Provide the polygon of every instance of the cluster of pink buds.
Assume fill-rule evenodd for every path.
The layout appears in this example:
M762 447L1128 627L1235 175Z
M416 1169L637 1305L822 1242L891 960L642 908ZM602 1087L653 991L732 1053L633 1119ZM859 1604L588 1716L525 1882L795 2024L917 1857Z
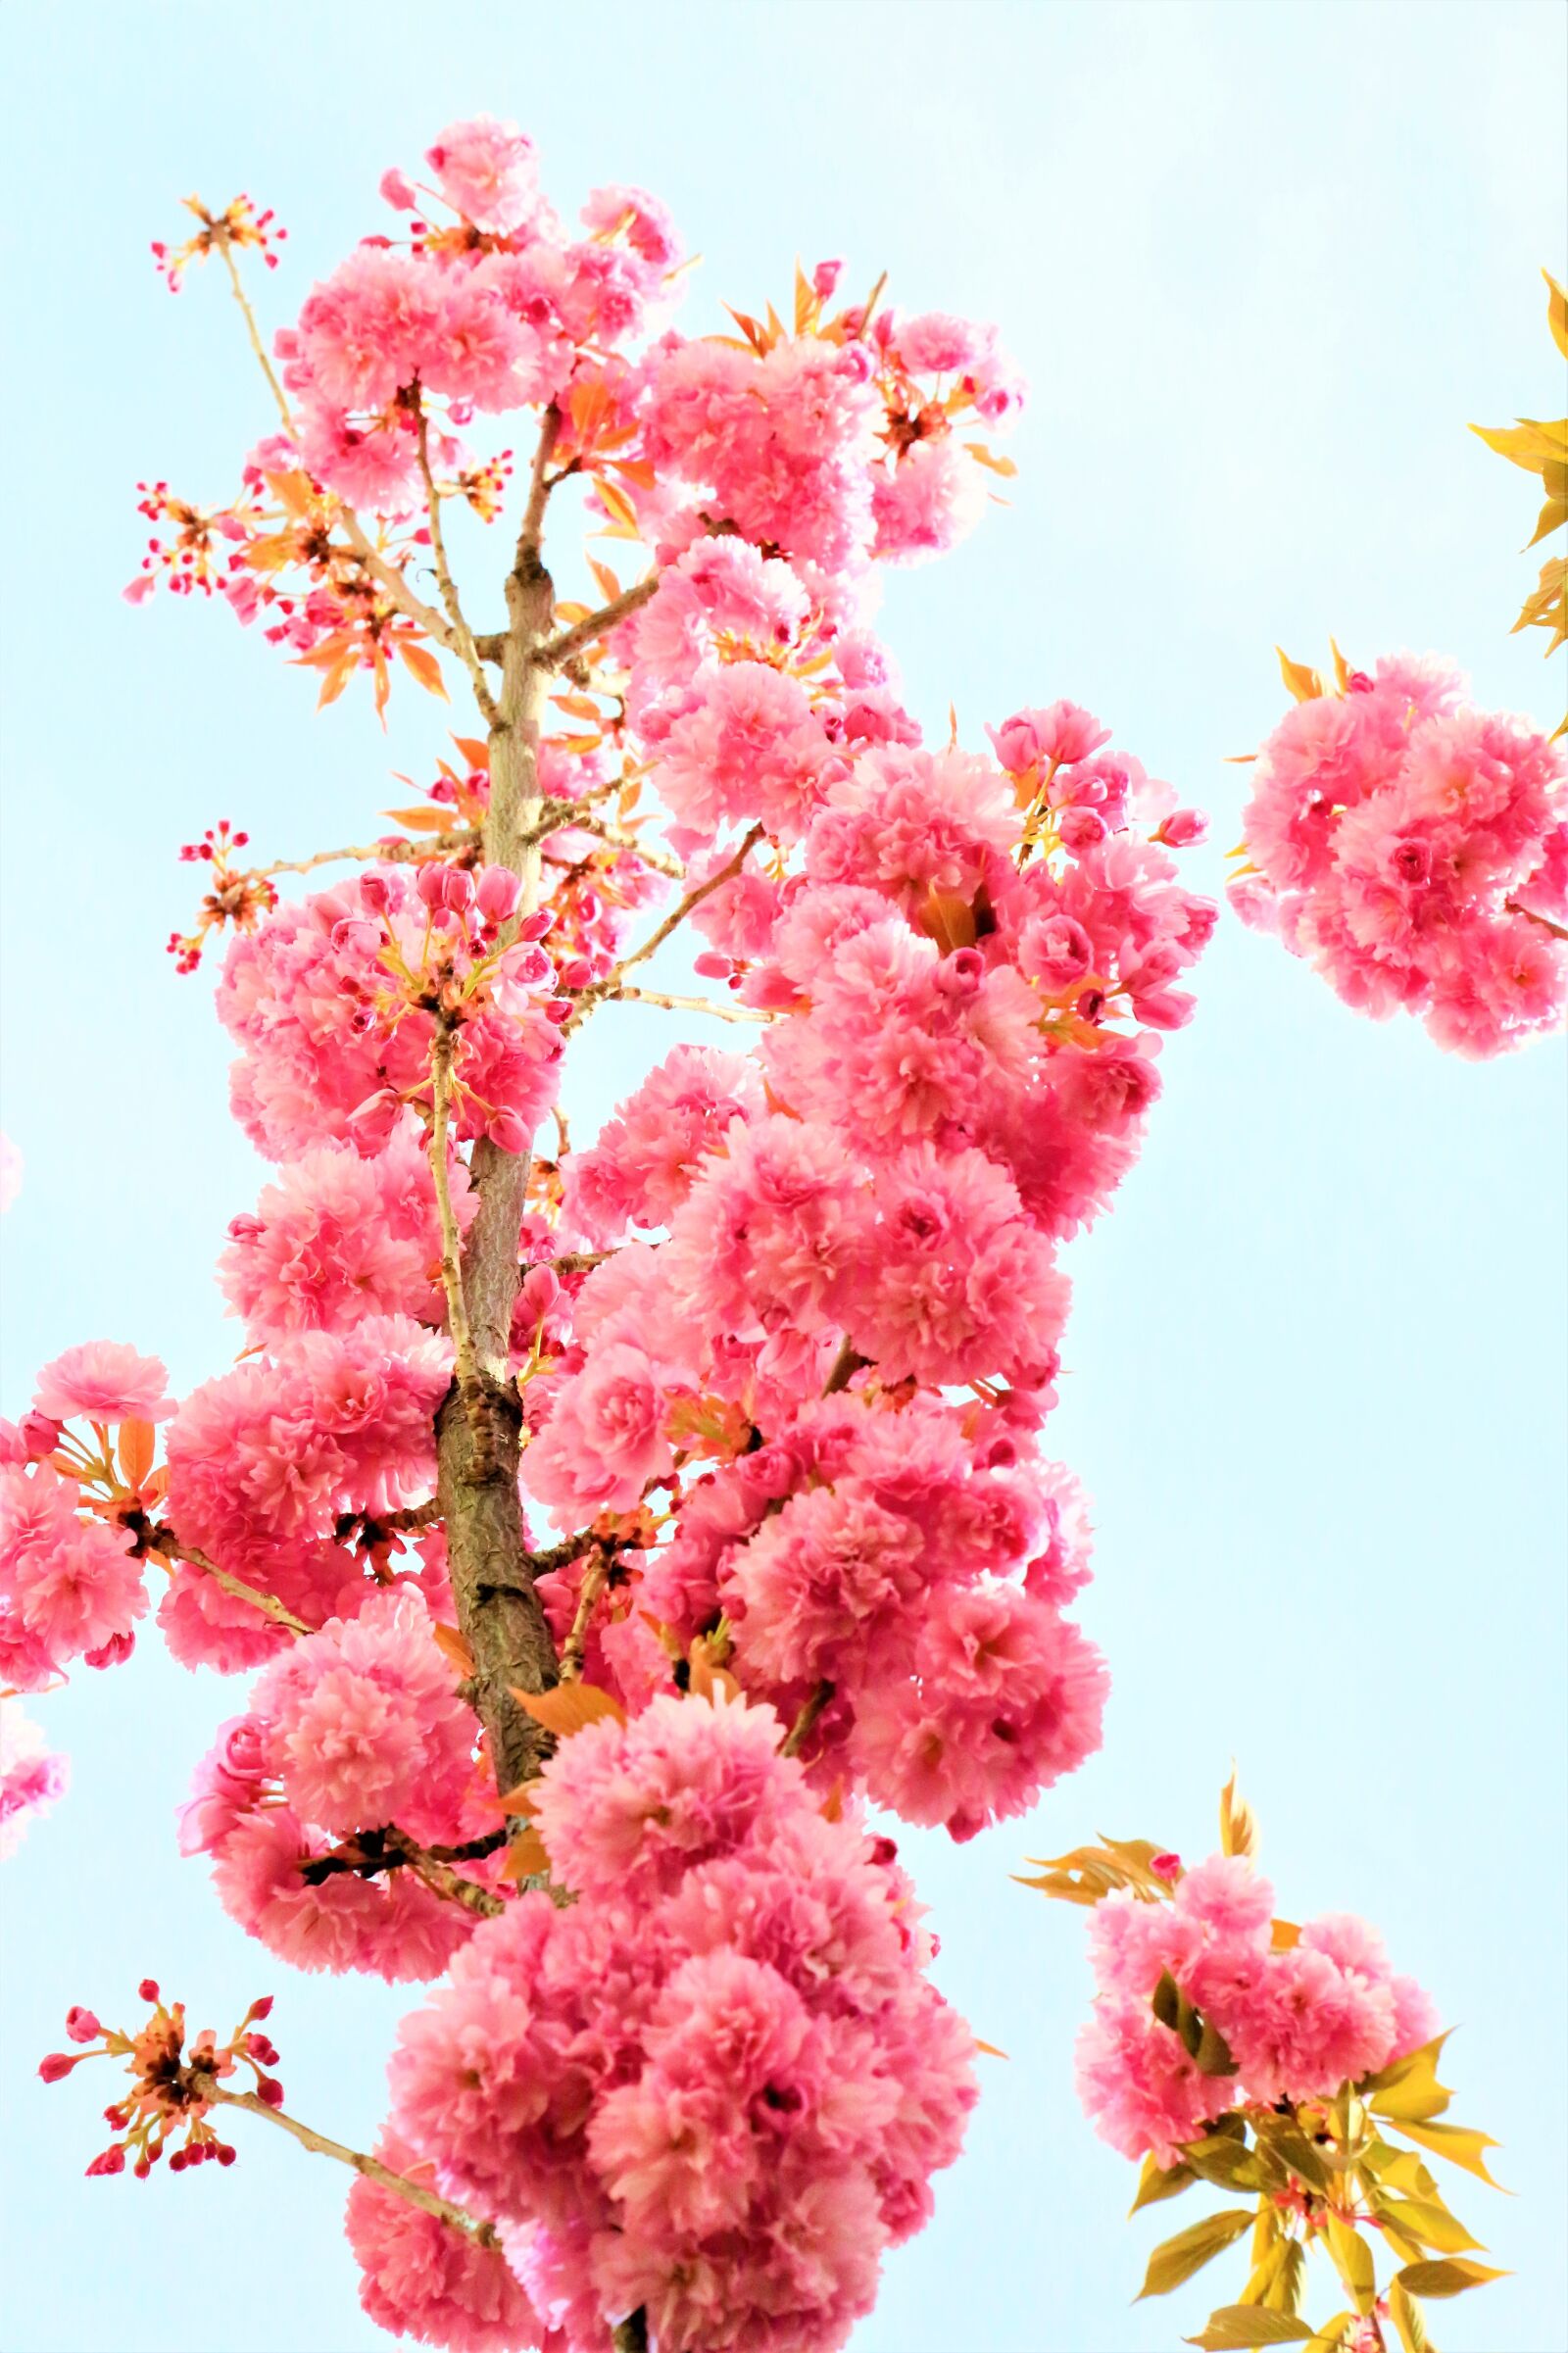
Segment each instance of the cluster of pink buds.
M278 902L275 889L263 871L235 866L232 854L249 844L248 831L231 829L227 818L207 829L200 842L180 845L179 856L182 862L210 862L213 886L201 903L195 928L191 934L172 933L166 945L182 975L196 970L209 935L229 925L242 932L253 932L260 917L271 911Z
M269 269L276 269L279 259L270 247L287 239L287 229L275 223L275 215L270 206L258 215L248 195L240 194L219 215L210 214L197 196L183 199L185 207L202 224L196 235L172 250L164 240L153 241L151 247L159 272L166 280L172 293L179 292L184 271L193 260L205 261L213 251L249 248L261 252Z
M172 2173L214 2159L225 2166L234 2162L236 2150L221 2139L206 2118L215 2103L246 2096L219 2091L219 2083L244 2066L255 2076L255 2096L271 2108L281 2107L284 2087L265 2070L277 2064L278 2052L259 2025L271 2013L271 1995L254 2001L226 2042L220 2046L212 2030L202 2030L185 2054L185 2009L182 2002L165 2005L156 1980L142 1980L138 1997L154 2005L151 2017L135 2035L105 2029L92 2011L76 2004L67 2013L66 2032L71 2041L85 2046L74 2053L53 2052L42 2060L37 2071L46 2083L61 2081L85 2059L104 2055L128 2061L131 2090L103 2111L117 2136L85 2169L89 2177L120 2174L130 2157L135 2178L146 2179L171 2142L183 2133L169 2159Z

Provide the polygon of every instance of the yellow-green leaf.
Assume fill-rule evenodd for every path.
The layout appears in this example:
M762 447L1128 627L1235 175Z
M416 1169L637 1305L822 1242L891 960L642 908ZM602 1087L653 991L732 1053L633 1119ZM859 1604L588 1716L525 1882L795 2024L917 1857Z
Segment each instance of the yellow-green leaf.
M1215 2132L1197 2143L1188 2144L1184 2151L1185 2161L1195 2175L1218 2186L1242 2190L1261 2190L1264 2182L1257 2155L1237 2138Z
M1375 2115L1402 2123L1406 2120L1422 2121L1441 2114L1446 2107L1452 2094L1438 2080L1436 2069L1447 2034L1441 2034L1369 2079L1363 2089Z
M1136 2195L1128 2216L1143 2208L1181 2193L1199 2178L1191 2166L1181 2162L1170 2168L1160 2168L1152 2156L1144 2160Z
M1476 2240L1451 2214L1440 2198L1385 2199L1379 2201L1378 2214L1426 2245L1447 2253L1459 2253L1471 2250L1485 2251L1483 2242Z
M1452 2257L1442 2260L1405 2265L1395 2277L1409 2296L1446 2297L1508 2275L1504 2271L1479 2265L1461 2257Z
M1298 2318L1244 2304L1224 2307L1212 2313L1202 2332L1184 2341L1208 2353L1250 2353L1252 2348L1312 2342L1315 2334L1308 2324Z
M1554 279L1549 271L1544 270L1543 274L1548 287L1548 322L1552 335L1560 354L1568 360L1568 298L1563 287Z
M1390 2313L1405 2353L1433 2353L1420 2310L1396 2276L1387 2291Z
M1501 2145L1485 2132L1453 2125L1427 2121L1398 2120L1396 2130L1434 2153L1467 2170L1494 2187L1500 2187L1487 2170L1484 2151Z
M1139 2299L1167 2293L1183 2283L1253 2225L1254 2215L1250 2208L1226 2209L1205 2219L1156 2247L1151 2256Z
M1371 2249L1355 2229L1332 2210L1327 2216L1326 2229L1329 2249L1335 2264L1360 2314L1368 2313L1375 2298L1375 2262Z

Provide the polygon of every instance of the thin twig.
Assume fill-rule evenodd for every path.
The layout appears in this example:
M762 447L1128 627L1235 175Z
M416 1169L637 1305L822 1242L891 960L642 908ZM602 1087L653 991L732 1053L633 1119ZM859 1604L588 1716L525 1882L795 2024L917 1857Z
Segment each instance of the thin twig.
M671 853L646 844L635 834L606 818L584 813L562 817L549 831L577 831L588 834L612 847L629 852L654 870L677 880L684 880L687 869L684 862Z
M534 659L540 667L561 668L651 600L660 585L660 574L656 571L539 648Z
M217 2104L236 2106L262 2117L288 2132L308 2150L332 2158L488 2247L498 2243L493 2226L466 2213L464 2209L384 2165L380 2160L348 2147L317 2132L261 2099L256 2093L232 2093L211 2078L202 2078L201 2096Z
M375 844L352 846L322 852L301 860L276 860L255 870L266 877L286 873L308 873L332 862L408 862L429 854L464 850L478 844L479 834L467 827L446 832L410 838L393 837Z
M782 1756L797 1757L807 1737L834 1695L835 1686L832 1681L823 1678L803 1704L789 1730L779 1744L777 1752Z
M293 438L296 429L287 399L263 344L255 315L246 293L227 237L219 240L233 296L244 317L251 346L278 409L286 432Z
M763 836L764 829L760 822L752 826L729 860L709 877L689 890L649 937L612 967L603 980L592 984L580 994L571 1019L565 1026L567 1035L597 1003L620 993L624 974L652 956L698 906L739 871L753 848Z
M548 467L559 438L564 418L554 403L544 414L531 470L529 493L520 524L516 552L516 568L523 569L537 563L542 540L545 512L553 485L548 478Z
M181 1560L208 1575L225 1592L253 1606L296 1637L309 1636L318 1630L294 1614L275 1596L252 1586L223 1569L198 1548L184 1544L168 1526L151 1528L148 1537L148 1546L166 1558Z
M572 1682L580 1676L584 1662L588 1631L594 1609L608 1582L612 1563L611 1549L601 1544L596 1549L584 1573L572 1625L560 1655L560 1674L562 1682Z
M858 1352L850 1340L845 1338L822 1394L827 1397L837 1394L845 1389L855 1372L870 1361Z
M433 559L442 601L456 637L456 650L469 675L474 699L487 724L494 723L499 708L484 674L448 563L440 518L441 496L434 481L428 454L428 422L421 397L416 428L417 461L424 485Z
M393 604L423 630L436 643L454 654L459 651L456 635L449 621L434 608L418 597L409 584L405 573L380 556L354 511L340 502L339 518L355 553L385 590Z
M732 1022L770 1025L778 1016L771 1010L701 998L648 990L636 987L622 987L605 1002L639 1003L669 1010L698 1012Z

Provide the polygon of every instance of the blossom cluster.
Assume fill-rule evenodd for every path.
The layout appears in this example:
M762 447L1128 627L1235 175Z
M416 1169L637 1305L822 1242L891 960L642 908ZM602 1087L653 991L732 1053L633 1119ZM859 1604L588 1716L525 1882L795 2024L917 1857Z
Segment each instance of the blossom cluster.
M156 1426L173 1411L163 1363L124 1345L99 1341L69 1348L38 1375L32 1409L17 1424L0 1420L0 1685L27 1692L45 1689L74 1657L101 1669L127 1657L148 1605L137 1518L155 1491L148 1481ZM85 1422L90 1437L72 1425Z
M106 2056L127 2065L132 2086L103 2112L118 2136L85 2168L90 2177L122 2173L128 2156L136 2178L145 2180L168 2149L172 2173L211 2161L231 2166L237 2153L207 2121L216 2102L235 2096L220 2087L246 2070L254 2085L253 2097L275 2109L282 2104L283 2084L268 2071L277 2063L278 2052L261 2026L273 2008L270 1995L257 1999L221 2046L212 2029L200 2031L186 2049L185 2004L164 2002L157 1981L145 1978L137 1990L141 1999L154 2005L151 2016L134 2034L104 2027L91 2009L74 2004L66 2016L66 2033L77 2050L48 2054L37 2069L45 2083L63 2081L84 2062Z
M1365 1922L1347 1914L1328 1915L1278 1936L1272 1887L1241 1853L1220 1853L1184 1872L1174 1854L1157 1858L1170 1884L1170 1901L1149 1900L1147 1890L1121 1889L1099 1902L1090 1928L1097 2012L1079 2037L1076 2069L1081 2099L1099 2133L1124 2154L1173 2165L1185 2144L1233 2108L1323 2101L1429 2040L1437 2024L1430 2000L1414 1980L1394 1974L1381 1938Z
M1230 888L1240 914L1314 964L1347 1003L1381 1019L1400 1008L1419 1014L1440 1046L1472 1057L1490 1057L1561 1023L1568 1001L1568 755L1525 719L1479 711L1465 701L1463 679L1448 662L1400 655L1379 662L1372 672L1345 671L1342 692L1324 692L1314 672L1301 679L1301 698L1261 748L1244 822L1246 866Z
M213 1855L217 1892L231 1917L278 1956L308 1970L364 1970L397 1981L436 1976L472 1925L472 1914L434 1893L387 1838L439 1846L485 1834L500 1820L485 1767L474 1759L474 1713L457 1694L455 1669L436 1643L429 1610L417 1587L406 1581L394 1589L371 1589L352 1617L329 1619L319 1632L289 1643L255 1681L247 1713L224 1724L201 1766L180 1821L181 1851Z
M778 1753L779 1719L715 1692L713 1704L664 1695L627 1725L605 1719L569 1739L539 1783L534 1814L557 1879L580 1899L563 1910L536 1891L479 1930L454 1962L449 1985L405 2022L391 2066L394 2131L472 2211L493 2220L537 2311L575 2344L603 2343L610 2322L642 2308L654 2343L691 2353L829 2353L872 2302L881 2255L926 2220L932 2173L956 2157L973 2093L971 2037L922 1976L931 1945L890 1842L821 1811L798 1763ZM455 2327L441 2342L481 2343Z
M23 1838L29 1817L48 1808L63 1794L69 1780L68 1759L47 1749L43 1733L12 1695L0 1692L0 1860L15 1852Z

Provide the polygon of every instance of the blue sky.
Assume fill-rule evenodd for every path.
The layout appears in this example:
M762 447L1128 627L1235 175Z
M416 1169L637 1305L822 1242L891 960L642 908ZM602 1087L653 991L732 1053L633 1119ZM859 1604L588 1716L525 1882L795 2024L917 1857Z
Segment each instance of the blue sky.
M1235 766L1280 714L1274 640L1303 659L1411 647L1458 656L1484 704L1553 717L1563 685L1508 625L1534 574L1532 487L1462 429L1562 407L1538 269L1562 270L1564 16L1547 5L765 5L523 7L57 4L14 13L6 221L15 445L6 482L3 1120L27 1156L26 1190L3 1227L5 1406L19 1409L37 1364L80 1337L133 1338L188 1387L232 1356L211 1261L264 1174L223 1110L225 1054L204 978L178 981L161 946L193 898L174 847L225 813L278 857L355 836L438 745L439 717L404 694L383 740L360 698L314 718L310 685L218 611L120 603L142 539L132 485L149 473L217 499L268 417L219 281L167 298L145 254L188 189L273 203L292 231L286 268L263 289L275 323L378 214L373 184L455 117L484 109L522 121L564 206L607 179L647 184L705 257L683 314L691 332L786 289L794 256L847 255L853 282L888 267L895 300L997 319L1034 385L1009 507L944 564L891 580L882 620L917 712L979 732L1019 705L1072 695L1217 821L1191 868L1214 880L1245 787ZM932 2229L895 2260L857 2353L1130 2353L1171 2345L1239 2283L1223 2264L1163 2305L1130 2305L1164 2212L1125 2224L1131 2171L1091 2137L1071 2095L1070 2043L1088 1998L1081 1918L1011 1886L1008 1871L1100 1830L1204 1851L1232 1756L1259 1812L1282 1909L1362 1909L1452 2020L1456 2113L1498 2135L1506 2201L1466 2181L1457 2207L1515 2277L1436 2316L1445 2353L1556 2353L1568 2337L1563 2279L1564 1067L1553 1044L1483 1068L1442 1056L1412 1024L1369 1025L1274 947L1227 923L1200 970L1200 1018L1171 1045L1147 1152L1105 1223L1074 1252L1068 1381L1049 1437L1097 1498L1098 1573L1082 1611L1116 1678L1104 1753L1019 1824L961 1848L907 1842L943 1940L939 1976L1000 2060ZM351 2142L372 2138L400 1995L372 1983L296 1977L232 1930L172 1837L191 1763L240 1689L174 1669L151 1641L116 1675L83 1675L35 1711L74 1759L74 1792L5 1870L4 2258L10 2353L344 2353L385 2342L360 2313L340 2222L345 2177L257 2127L232 2171L150 2183L82 2181L107 2085L39 2086L30 2071L74 1999L122 2017L148 1971L220 2030L270 1987L291 2109ZM629 1010L602 1023L574 1100L586 1129L664 1043Z

